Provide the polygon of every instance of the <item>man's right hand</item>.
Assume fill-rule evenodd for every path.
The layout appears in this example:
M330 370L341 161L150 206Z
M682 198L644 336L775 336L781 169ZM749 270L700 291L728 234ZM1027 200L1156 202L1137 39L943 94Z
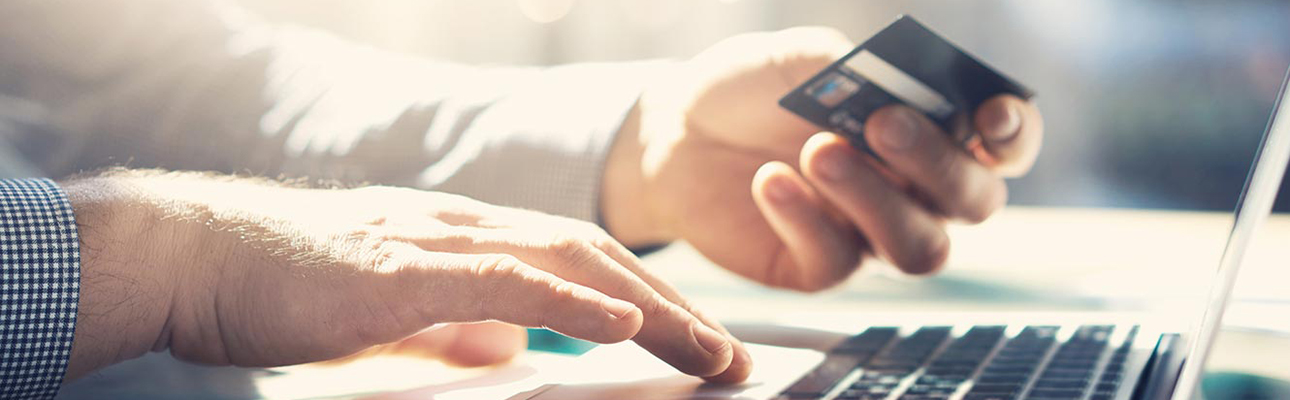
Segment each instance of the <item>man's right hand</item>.
M138 173L126 171L64 183L75 210L83 248L83 290L69 377L75 377L115 362L166 349L180 359L209 364L248 366L275 366L333 359L404 339L437 324L494 320L517 325L549 328L570 336L606 344L631 339L683 372L717 381L742 381L752 366L744 347L714 321L696 312L673 288L645 271L639 260L595 225L528 211L493 206L455 195L386 187L334 190L287 188L274 183L187 174Z

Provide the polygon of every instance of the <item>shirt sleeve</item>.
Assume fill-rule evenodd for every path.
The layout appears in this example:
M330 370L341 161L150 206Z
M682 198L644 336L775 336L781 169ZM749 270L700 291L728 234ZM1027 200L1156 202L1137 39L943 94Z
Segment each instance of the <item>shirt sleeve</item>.
M60 387L71 351L79 295L80 267L79 241L72 211L66 195L57 185L46 179L0 180L0 399L51 399Z
M222 2L194 0L17 0L0 4L0 88L17 87L16 96L40 105L53 131L16 140L16 146L51 177L114 165L171 169L200 170L396 185L451 192L502 205L520 207L587 220L597 219L602 168L611 143L645 83L667 62L592 63L551 67L471 66L411 57L356 44L315 30L270 24Z

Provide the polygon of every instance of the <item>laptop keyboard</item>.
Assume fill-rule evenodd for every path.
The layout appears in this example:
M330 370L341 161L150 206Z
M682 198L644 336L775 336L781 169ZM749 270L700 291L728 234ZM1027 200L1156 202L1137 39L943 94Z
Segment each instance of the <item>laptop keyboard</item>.
M1117 391L1137 328L1132 328L1118 348L1108 350L1114 327L1109 325L1085 325L1077 328L1066 337L1059 339L1060 326L1027 326L1009 338L1006 326L975 326L954 338L952 327L942 326L923 327L901 338L899 329L891 327L875 327L842 342L831 351L822 363L801 378L782 393L780 399L893 400L1086 400L1110 400Z

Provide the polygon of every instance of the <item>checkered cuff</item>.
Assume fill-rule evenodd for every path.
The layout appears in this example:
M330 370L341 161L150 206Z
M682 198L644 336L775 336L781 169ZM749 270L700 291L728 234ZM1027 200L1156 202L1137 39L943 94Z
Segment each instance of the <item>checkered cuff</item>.
M23 179L19 180L0 180L0 399L44 399L54 397L61 384L70 354L78 302L80 256L78 235L67 196L55 183L46 179Z

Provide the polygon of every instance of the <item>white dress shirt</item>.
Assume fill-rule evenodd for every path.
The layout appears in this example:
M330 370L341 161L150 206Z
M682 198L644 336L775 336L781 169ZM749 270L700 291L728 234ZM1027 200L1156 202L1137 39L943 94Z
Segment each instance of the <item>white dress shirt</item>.
M373 49L307 29L270 25L227 4L200 0L8 0L0 3L0 96L0 119L20 122L0 125L0 155L21 154L30 163L0 163L0 175L28 175L33 170L52 178L113 165L331 179L405 186L462 194L495 204L523 207L586 220L597 220L601 174L608 149L655 63L588 64L543 68L469 66L424 60Z

